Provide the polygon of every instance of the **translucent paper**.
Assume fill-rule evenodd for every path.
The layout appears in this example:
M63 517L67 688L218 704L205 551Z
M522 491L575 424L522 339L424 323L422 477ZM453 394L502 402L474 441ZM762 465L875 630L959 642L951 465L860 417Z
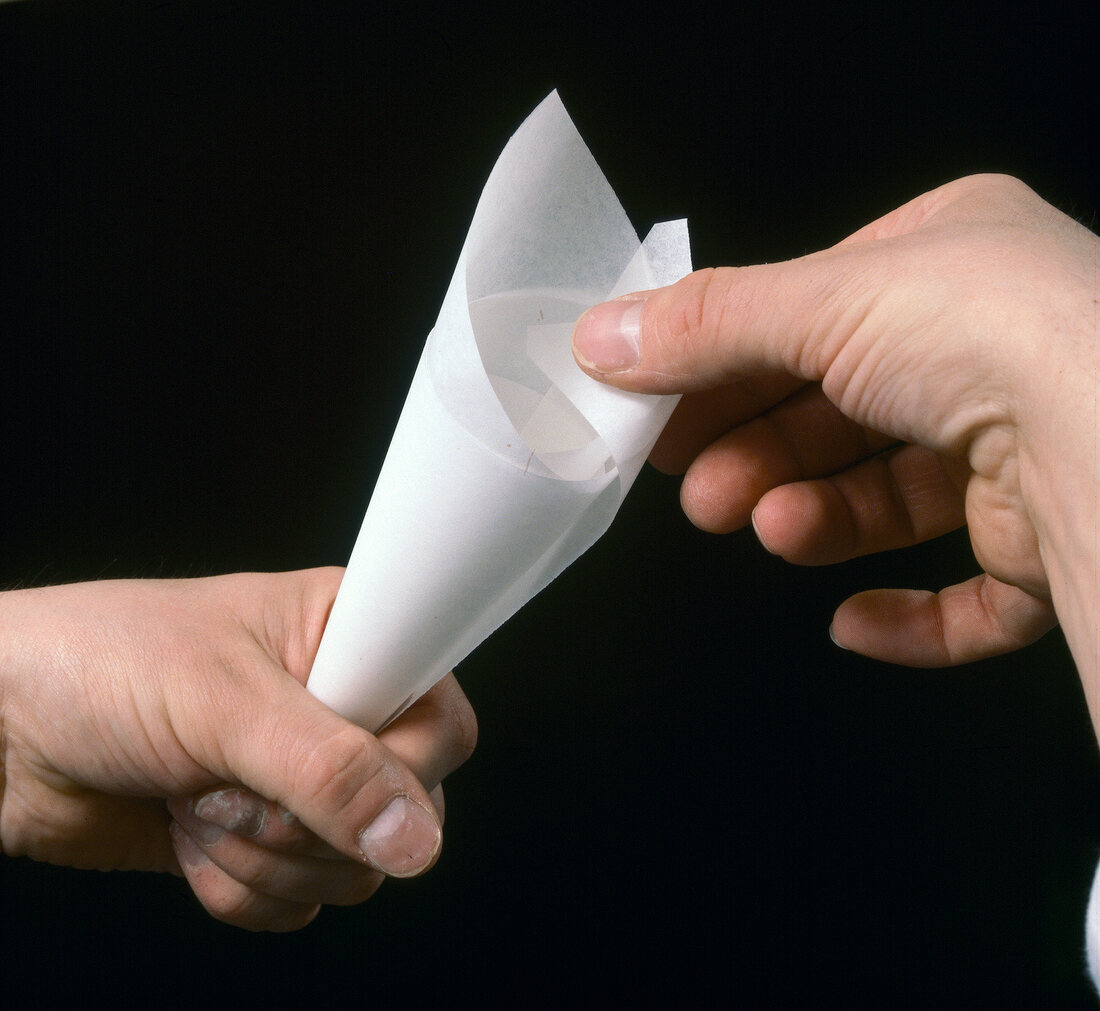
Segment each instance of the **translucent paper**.
M370 730L378 730L437 682L495 629L597 540L606 531L677 400L621 392L593 381L578 368L571 354L571 326L587 307L617 295L671 283L691 270L686 222L657 224L640 244L622 208L554 93L542 102L506 145L484 189L435 327L428 338L308 681L309 690L333 709Z

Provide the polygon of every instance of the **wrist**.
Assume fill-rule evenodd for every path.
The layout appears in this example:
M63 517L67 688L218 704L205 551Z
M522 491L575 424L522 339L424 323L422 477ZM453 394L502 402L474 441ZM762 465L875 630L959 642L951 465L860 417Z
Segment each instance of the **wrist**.
M1100 530L1095 513L1100 505L1100 438L1097 430L1096 407L1089 405L1087 409L1052 412L1046 420L1047 437L1044 450L1021 455L1021 486L1038 535L1040 555L1054 607L1079 673L1093 725L1100 739L1100 628L1096 616L1100 606ZM1071 432L1067 415L1077 415Z
M5 802L7 794L7 775L9 739L7 733L7 721L9 696L8 683L8 676L11 669L11 660L9 646L9 625L7 614L11 591L0 592L0 856L4 855Z

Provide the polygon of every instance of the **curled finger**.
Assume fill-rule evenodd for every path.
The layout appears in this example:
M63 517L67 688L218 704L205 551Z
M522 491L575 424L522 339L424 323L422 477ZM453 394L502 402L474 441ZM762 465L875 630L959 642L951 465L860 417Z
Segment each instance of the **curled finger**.
M650 454L650 462L656 469L669 474L683 474L695 458L709 445L726 433L758 416L782 401L803 385L802 381L782 373L769 373L738 379L722 387L685 394L679 402Z
M201 853L228 877L251 892L300 905L353 905L364 901L375 892L383 879L382 873L347 857L315 856L272 849L203 820L185 806L176 816L176 826Z
M1052 604L985 574L935 593L915 590L877 590L862 592L844 602L835 614L830 634L839 646L873 658L913 667L941 667L962 664L1010 652L1036 641L1058 623Z
M380 733L378 739L414 773L427 790L431 791L470 757L476 745L478 729L475 714L453 674L448 674L396 720Z
M190 837L178 823L172 822L169 830L174 852L185 877L201 904L215 919L247 930L285 932L301 929L315 918L320 909L320 904L302 904L262 894L234 879L214 863L195 840Z
M873 458L831 477L782 485L765 494L752 513L752 523L766 549L797 565L830 565L856 557L918 544L956 529L966 522L965 504L953 463L922 447L911 445Z
M835 474L877 454L898 440L869 430L845 417L816 385L808 385L772 409L732 429L703 449L687 470L681 490L681 501L686 514L696 526L713 533L729 533L748 524L753 508L766 493L779 486Z
M347 859L305 826L296 816L282 806L268 800L243 787L227 784L188 798L171 798L168 803L169 811L176 820L182 823L197 819L209 825L275 851L331 859Z

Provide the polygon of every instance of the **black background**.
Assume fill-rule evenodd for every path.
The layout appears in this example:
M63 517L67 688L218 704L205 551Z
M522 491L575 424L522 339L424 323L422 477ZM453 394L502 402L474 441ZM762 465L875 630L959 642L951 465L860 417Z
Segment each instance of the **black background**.
M345 561L422 343L440 304L483 182L512 130L555 86L636 225L687 215L696 265L777 261L822 247L926 189L975 170L1016 173L1057 206L1093 227L1100 200L1095 50L1084 24L1052 19L1047 9L944 15L921 8L667 7L601 14L593 4L437 13L420 6L370 15L360 3L37 3L0 5L0 409L3 413L0 583L298 568ZM448 784L447 840L441 863L422 881L390 883L365 907L328 911L297 936L249 935L210 921L178 881L135 874L100 875L0 860L5 995L23 982L41 997L73 982L110 996L137 979L150 1002L261 1002L280 997L421 1006L464 997L482 1004L593 1004L645 995L694 1005L714 995L739 1008L842 1007L1090 1007L1081 956L1084 902L1100 839L1097 755L1075 675L1060 634L1011 657L941 673L894 668L838 652L826 638L831 612L848 593L877 584L938 588L976 571L965 536L828 569L795 569L765 554L748 532L718 539L693 530L679 512L676 480L645 472L608 536L461 666L460 676L481 718L480 751Z

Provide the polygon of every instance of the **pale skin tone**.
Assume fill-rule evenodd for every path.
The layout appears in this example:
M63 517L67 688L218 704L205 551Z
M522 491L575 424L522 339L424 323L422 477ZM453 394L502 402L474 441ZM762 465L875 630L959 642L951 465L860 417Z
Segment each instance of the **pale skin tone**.
M473 751L477 725L466 698L450 675L376 738L347 722L310 696L303 688L342 574L338 568L272 575L247 574L195 580L104 582L0 593L0 847L5 854L85 868L182 872L203 905L217 918L248 929L293 930L311 921L324 903L353 904L369 898L387 875L405 877L426 871L439 856L443 810L440 782Z
M983 575L945 591L871 590L841 604L832 627L839 645L885 660L927 667L959 663L1021 647L1061 621L1080 672L1095 727L1100 721L1098 446L1100 240L1011 179L974 176L920 197L828 250L780 265L701 271L672 286L599 306L580 320L574 338L578 361L595 378L632 391L687 394L652 454L658 468L685 473L682 496L687 514L704 529L725 533L752 522L765 547L795 563L822 564L919 542L966 523ZM182 872L212 915L250 929L292 930L312 920L323 903L357 903L372 894L386 873L408 877L429 868L440 852L441 780L470 754L477 731L470 707L450 677L376 738L338 718L303 689L341 574L336 570L185 581L97 583L0 594L0 850L71 866Z
M752 523L765 548L797 564L826 564L921 542L966 524L982 575L941 590L871 589L840 604L831 631L838 645L883 660L916 666L959 664L1022 647L1061 622L1080 673L1095 729L1100 729L1100 523L1098 427L1100 420L1100 239L1010 177L978 176L956 181L911 201L827 250L782 264L702 270L667 288L630 296L590 309L574 330L574 352L581 367L601 381L636 392L686 394L650 458L659 469L684 474L681 502L699 527L721 534Z

